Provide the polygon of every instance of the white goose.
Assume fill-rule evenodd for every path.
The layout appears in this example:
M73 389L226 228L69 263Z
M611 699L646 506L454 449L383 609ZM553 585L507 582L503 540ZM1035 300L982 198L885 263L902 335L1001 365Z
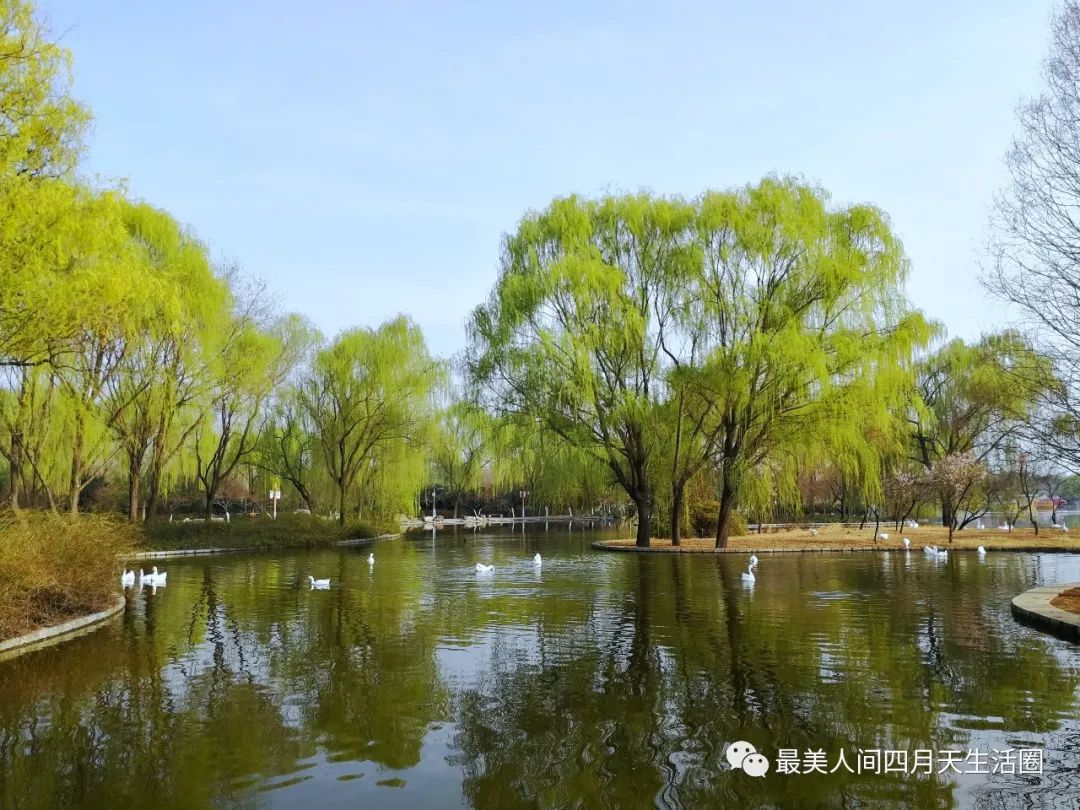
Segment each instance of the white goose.
M490 573L494 571L494 565L487 565L478 562L475 566L476 573Z
M889 537L889 534L887 533L882 532L877 535L877 539L879 539L883 541L887 541Z
M121 586L124 587L134 586L135 582L135 574L133 570L125 570L120 578Z
M981 558L982 557L986 555L986 550L984 546L980 545L977 549L978 554Z
M538 567L542 566L542 558L540 554L536 553L533 558L533 564Z
M935 556L938 552L938 548L935 546L924 546L924 553L928 556Z
M166 585L167 572L159 572L156 566L154 566L151 574L145 574L140 568L140 583L148 585L155 586Z
M756 580L754 573L755 563L756 558L752 558L748 565L747 571L741 574L741 580L745 583L754 583Z
M373 566L375 562L374 554L369 552L368 561L369 566Z
M906 550L910 549L910 539L906 537L903 538L903 543Z
M759 561L756 555L752 554L749 559L749 563L752 567L756 567Z
M317 579L310 575L308 575L311 589L326 589L330 587L330 578Z

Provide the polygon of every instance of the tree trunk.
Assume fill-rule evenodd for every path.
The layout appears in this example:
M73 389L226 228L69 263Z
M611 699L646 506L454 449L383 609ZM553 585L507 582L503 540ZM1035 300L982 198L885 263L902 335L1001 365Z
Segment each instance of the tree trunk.
M719 549L726 548L728 544L728 537L730 529L730 522L735 500L735 486L729 475L724 475L721 491L720 505L718 513L715 547Z
M338 520L339 526L345 526L345 512L346 490L345 482L339 481L339 497L338 501L339 507L339 513Z
M636 536L636 546L640 548L650 548L651 525L648 502L648 498L644 497L639 500L634 500L638 510L638 524Z
M130 523L137 523L139 519L140 481L140 476L137 470L133 469L129 471L129 477L128 492L129 500L128 519Z
M942 524L950 527L950 541L954 519L954 511L951 504L947 498L943 496L941 499Z
M685 482L675 482L672 487L671 541L673 546L679 546L681 542L681 534L685 489Z
M212 510L214 501L216 497L216 485L213 487L207 486L205 501L204 518L208 523L211 519L213 514Z
M13 431L11 436L10 449L11 447L10 466L9 498L12 511L18 513L20 509L20 487L22 472L22 437L20 432Z
M73 441L71 470L69 482L69 501L68 506L71 516L77 516L79 508L79 497L81 489L84 441L84 418L81 412L77 412L75 419L75 429Z

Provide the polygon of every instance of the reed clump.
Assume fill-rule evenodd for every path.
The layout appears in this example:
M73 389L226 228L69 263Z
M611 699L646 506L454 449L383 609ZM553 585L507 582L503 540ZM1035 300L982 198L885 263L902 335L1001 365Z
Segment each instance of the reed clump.
M120 560L135 547L135 532L131 527L113 518L95 515L82 515L74 519L49 513L13 512L0 513L0 640L12 637L106 608L120 589Z

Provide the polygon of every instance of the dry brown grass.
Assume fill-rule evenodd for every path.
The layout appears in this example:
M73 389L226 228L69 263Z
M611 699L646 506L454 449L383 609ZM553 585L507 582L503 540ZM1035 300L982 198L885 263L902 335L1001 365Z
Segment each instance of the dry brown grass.
M746 552L768 550L816 550L874 548L902 548L905 535L910 539L912 549L921 550L924 545L936 545L952 549L973 549L980 545L990 549L1009 549L1042 548L1080 551L1080 530L1067 534L1041 527L1037 537L1031 528L1014 529L1011 533L994 529L980 530L969 528L954 533L954 541L949 545L948 530L940 526L923 526L895 531L891 525L880 527L879 531L889 534L888 541L874 541L873 524L864 528L832 526L818 528L816 537L807 529L789 529L756 533L730 538L729 549L736 552ZM692 538L683 540L678 550L690 551L714 548L714 538ZM654 548L673 550L669 540L655 539L651 542ZM617 540L611 544L634 546L634 540Z
M107 607L119 589L120 567L117 556L128 552L134 547L134 534L128 526L115 520L93 516L82 516L76 520L50 515L24 513L18 520L9 512L0 515L0 640L18 635Z
M1051 600L1050 604L1055 607L1074 613L1080 614L1080 588L1073 588L1063 592L1058 596Z

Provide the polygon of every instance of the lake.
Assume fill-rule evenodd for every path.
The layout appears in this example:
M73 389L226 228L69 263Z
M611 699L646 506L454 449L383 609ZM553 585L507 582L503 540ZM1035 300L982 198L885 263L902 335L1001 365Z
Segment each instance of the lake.
M752 589L739 580L747 556L606 554L589 548L600 533L534 532L417 534L360 548L167 559L168 587L131 592L123 617L91 635L0 663L0 808L111 807L391 808L662 807L1075 807L1080 796L1080 648L1016 624L1008 600L1035 584L1080 580L1080 554L952 553L945 563L914 553L763 555ZM895 767L887 774L859 750L935 754L934 776ZM735 740L749 741L773 763L764 779L730 768L724 751ZM1041 773L1008 773L1008 758L1022 749L1042 755ZM843 751L847 765L832 773L802 772L821 751L831 770ZM936 773L946 751L961 751L968 760ZM310 590L307 574L332 578L330 590ZM794 759L797 772L779 773L781 749ZM492 575L477 575L477 561L495 565Z

